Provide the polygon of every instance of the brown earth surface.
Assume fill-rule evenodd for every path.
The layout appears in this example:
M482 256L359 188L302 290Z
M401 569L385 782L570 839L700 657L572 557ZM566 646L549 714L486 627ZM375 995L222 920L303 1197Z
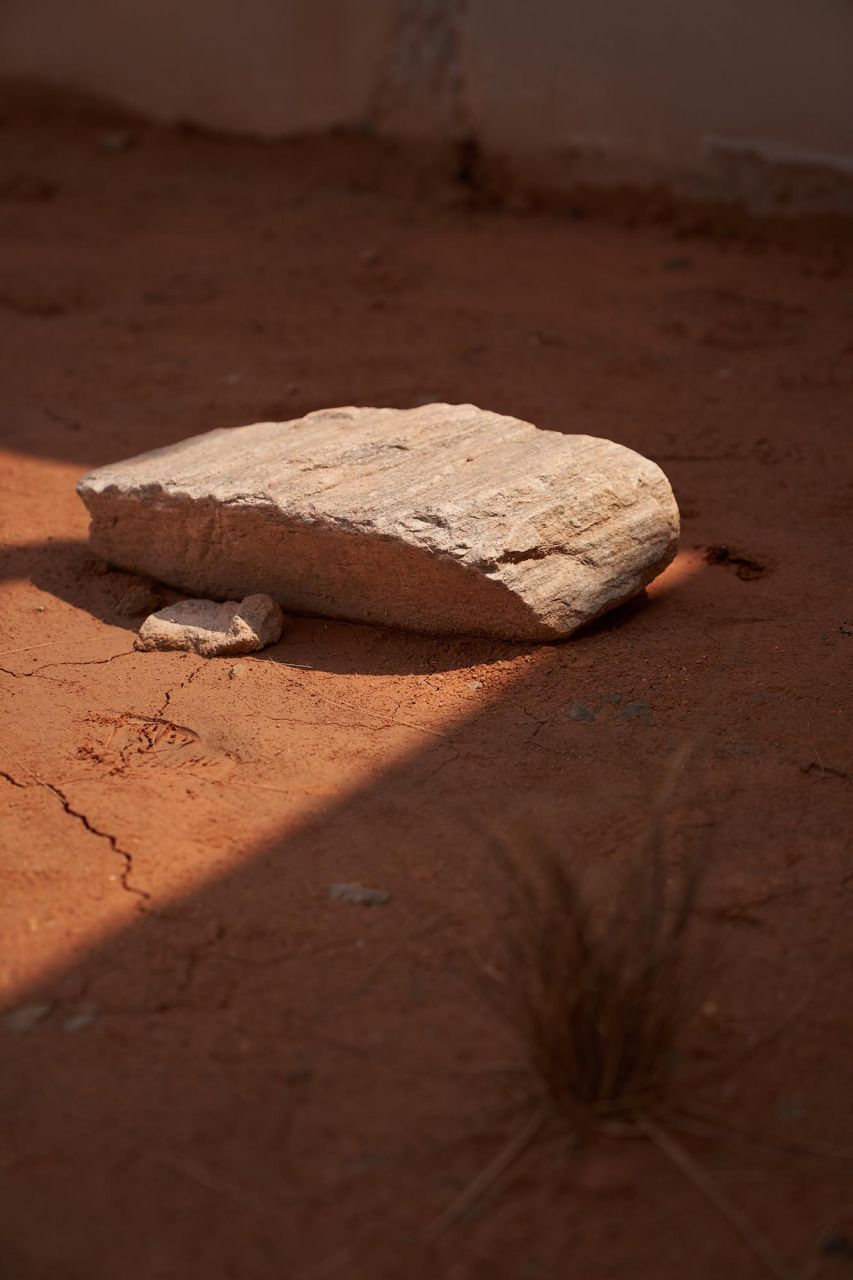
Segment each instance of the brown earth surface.
M792 1278L853 1276L853 888L850 727L850 413L853 402L853 274L843 240L754 224L724 235L692 211L635 219L629 195L604 212L539 210L516 195L502 208L444 154L413 155L367 138L331 137L272 145L153 128L85 111L38 110L11 97L0 124L3 606L0 621L2 860L0 1075L0 1272L4 1280L241 1280L399 1277L746 1280L771 1273L759 1254L766 1236ZM657 460L671 478L683 512L683 553L646 598L563 645L531 647L418 637L302 617L264 654L237 660L132 651L146 586L93 560L74 483L85 469L199 432L344 403L406 406L429 400L469 401L552 428L608 436ZM688 1163L643 1137L597 1132L582 1146L550 1124L444 1232L427 1229L516 1140L529 1120L523 1047L491 1007L479 982L508 924L489 831L519 815L586 870L616 874L644 836L667 763L687 744L692 754L667 815L667 857L710 859L701 916L714 944L659 1124ZM367 908L329 894L342 881L380 889L389 899ZM717 1193L741 1208L749 1229L718 1210Z

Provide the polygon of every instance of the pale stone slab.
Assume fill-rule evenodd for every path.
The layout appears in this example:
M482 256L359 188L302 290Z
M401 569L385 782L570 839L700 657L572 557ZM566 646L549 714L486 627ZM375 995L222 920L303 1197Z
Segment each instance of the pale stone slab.
M142 624L134 647L139 650L185 650L207 657L244 654L258 650L279 640L283 627L283 614L278 604L265 594L254 594L239 602L230 600L223 603L202 599L181 601L151 614Z
M518 641L561 638L639 592L674 558L680 519L669 482L657 465L621 445L583 435L565 435L469 405L434 404L406 410L347 407L316 412L294 421L217 430L88 474L77 487L92 516L90 539L96 553L114 564L199 594L228 598L263 591L291 610L430 632L489 635Z

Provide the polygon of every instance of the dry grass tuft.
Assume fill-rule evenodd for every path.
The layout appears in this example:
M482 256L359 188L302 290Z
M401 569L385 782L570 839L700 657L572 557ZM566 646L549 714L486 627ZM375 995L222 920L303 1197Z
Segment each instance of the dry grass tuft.
M709 960L706 947L696 949L692 936L699 890L707 859L695 855L677 867L666 857L664 813L691 752L687 749L675 756L638 852L622 864L608 890L594 893L560 853L533 826L519 827L491 844L511 890L511 910L504 934L504 957L500 969L481 969L518 1032L543 1098L502 1150L424 1231L424 1238L433 1242L470 1212L473 1205L500 1182L545 1128L550 1115L568 1123L575 1140L591 1127L620 1135L629 1130L651 1141L719 1214L777 1280L797 1280L772 1243L745 1215L740 1206L654 1116L655 1107L665 1100L681 1032L699 994L700 959Z
M663 823L656 816L640 849L621 872L604 908L559 853L527 828L498 843L497 853L511 889L511 914L506 926L505 951L500 971L488 973L501 1005L520 1034L531 1067L553 1108L576 1123L584 1118L631 1119L664 1097L673 1063L676 1041L695 991L696 968L686 953L703 863L694 859L676 875L665 866Z

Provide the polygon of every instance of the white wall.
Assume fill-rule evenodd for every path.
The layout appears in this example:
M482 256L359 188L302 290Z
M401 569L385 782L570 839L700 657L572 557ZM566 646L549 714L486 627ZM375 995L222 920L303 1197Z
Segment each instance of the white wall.
M393 0L0 0L0 74L45 79L106 96L160 120L183 119L221 129L274 134L326 128L356 120L366 108L393 8Z
M853 179L853 0L546 0L0 0L0 73L46 79L103 94L160 119L186 118L212 127L276 135L335 126L368 124L383 131L476 136L488 149L549 158L567 176L688 178L720 186L802 177L818 203L840 199L841 186Z

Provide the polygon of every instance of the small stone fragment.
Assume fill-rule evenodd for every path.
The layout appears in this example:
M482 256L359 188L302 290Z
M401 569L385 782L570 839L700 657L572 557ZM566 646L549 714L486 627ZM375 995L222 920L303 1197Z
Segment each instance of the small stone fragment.
M97 1009L88 1006L79 1010L66 1019L61 1026L64 1032L71 1033L75 1033L85 1028L95 1021L97 1014Z
M46 1003L37 1003L20 1007L4 1015L3 1020L4 1025L10 1030L18 1032L27 1031L38 1025L51 1012L51 1005Z
M646 703L637 702L635 703L627 703L622 710L619 718L627 721L636 720L645 725L650 725L652 721L652 712L650 707Z
M238 663L229 668L228 673L228 679L233 680L241 679L245 676L247 669L246 665L242 663Z
M209 600L184 600L150 615L141 626L135 648L145 651L158 650L184 650L208 657L249 653L274 643L280 638L284 620L280 607L267 595L257 594L245 597L240 603L232 600L221 603Z
M162 598L145 582L135 582L128 587L115 606L115 612L121 616L132 617L151 613L159 608L162 604Z
M365 886L358 883L336 883L328 886L329 895L334 899L348 903L352 905L366 906L385 905L390 901L390 894L382 890Z
M235 597L263 591L291 610L436 634L484 635L519 641L559 639L636 595L671 562L677 547L680 515L667 478L655 463L612 441L554 431L469 405L430 404L406 410L346 407L315 412L300 419L216 431L89 473L77 488L91 515L90 541L94 552L114 564L200 596Z

